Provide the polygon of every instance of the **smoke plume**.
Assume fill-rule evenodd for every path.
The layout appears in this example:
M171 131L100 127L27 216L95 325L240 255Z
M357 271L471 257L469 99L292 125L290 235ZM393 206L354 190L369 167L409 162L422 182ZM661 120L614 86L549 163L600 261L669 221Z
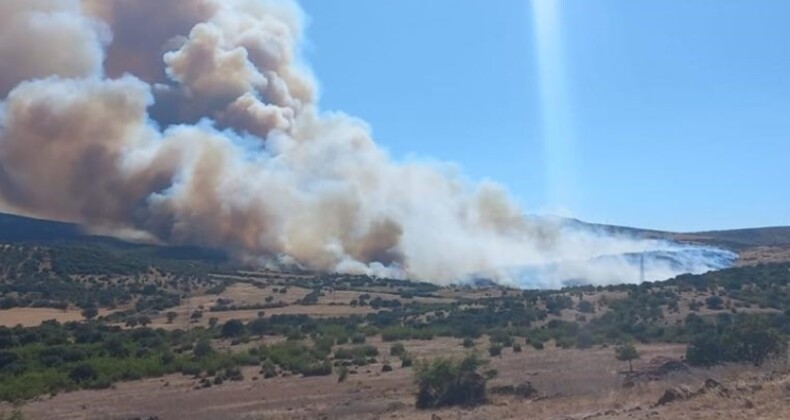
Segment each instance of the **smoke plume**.
M613 237L525 217L503 188L493 183L470 184L440 165L396 162L373 142L367 124L346 114L321 111L317 105L318 84L300 56L305 16L294 2L263 0L5 0L0 3L0 198L6 208L40 217L75 222L106 232L136 232L163 243L220 247L249 262L260 264L297 264L311 269L405 277L442 283L478 277L550 287L576 277L599 283L637 280L636 267L624 254L677 248L670 244ZM717 259L695 258L695 266L661 268L660 276L715 268Z

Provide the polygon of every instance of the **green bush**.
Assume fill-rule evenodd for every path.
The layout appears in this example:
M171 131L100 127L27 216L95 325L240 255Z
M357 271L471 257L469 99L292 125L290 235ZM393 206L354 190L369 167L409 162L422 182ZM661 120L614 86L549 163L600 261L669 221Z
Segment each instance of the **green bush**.
M196 344L193 349L193 353L196 357L201 358L207 357L213 353L213 349L210 340L207 338L201 338Z
M503 347L501 345L497 344L492 344L489 348L489 353L491 357L501 356L502 351Z
M632 361L639 358L640 355L635 347L630 343L625 343L615 347L615 355L618 360L623 361L627 361L629 365L629 371L633 371L632 365Z
M431 361L426 361L418 363L415 369L415 381L418 387L418 392L416 402L416 407L421 409L434 408L446 406L473 406L485 403L486 378L481 375L477 370L485 364L475 355L470 355L460 361L442 358Z
M244 335L246 330L245 325L241 321L233 319L226 322L222 327L221 333L222 337L227 338L233 338L240 337Z
M725 362L745 362L758 366L764 363L770 356L782 353L786 348L786 343L780 332L771 326L767 319L757 316L740 316L734 323L727 325L720 331L712 326L696 320L687 320L688 327L697 331L686 351L686 359L691 365L709 366Z
M393 356L399 356L405 353L405 348L403 344L401 343L395 343L391 345L390 350L390 355Z
M334 355L335 359L344 360L351 360L357 358L365 358L374 357L379 355L379 351L375 346L369 345L364 345L347 348L340 348L336 349Z

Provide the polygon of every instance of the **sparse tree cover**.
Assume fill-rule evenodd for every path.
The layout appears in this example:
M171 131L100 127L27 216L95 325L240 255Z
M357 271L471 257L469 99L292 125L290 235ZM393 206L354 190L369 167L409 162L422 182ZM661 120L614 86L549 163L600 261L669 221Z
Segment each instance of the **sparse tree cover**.
M0 264L0 307L78 305L88 318L97 318L99 308L122 304L128 308L87 323L47 324L33 328L0 328L0 399L17 400L65 389L106 387L117 381L180 372L195 375L204 372L226 372L208 386L216 386L232 378L225 369L258 364L265 379L282 374L329 375L335 370L374 363L379 356L377 348L363 344L373 336L392 343L389 353L400 358L402 367L410 367L414 361L400 341L455 337L465 347L473 347L477 337L491 342L489 353L495 357L507 346L518 352L523 343L539 350L552 341L562 348L580 348L626 342L672 342L689 344L687 359L691 364L710 365L726 362L761 363L782 350L790 328L790 298L787 273L790 263L726 270L698 276L681 276L668 282L602 287L575 287L557 291L490 292L488 297L460 297L453 303L422 301L413 297L439 297L437 285L361 276L321 275L277 281L278 296L292 287L311 290L316 299L326 290L357 290L357 304L379 310L369 314L322 319L303 315L260 316L249 322L209 323L208 329L194 324L189 332L145 329L151 320L161 316L172 323L179 314L170 309L191 293L221 292L230 282L208 280L207 272L193 266L192 277L169 277L153 285L146 276L149 266L139 273L85 278L77 281L63 273L47 272L20 255L0 256L14 261L15 272ZM696 303L697 307L736 309L748 305L781 310L752 316L704 310L678 323L665 321L664 314L679 310L680 295L698 292L717 295ZM238 344L263 335L285 337L288 341L230 354L213 350L211 341L225 337ZM74 270L104 272L90 266L104 261L85 250L64 255L57 256L62 271L82 260L88 264ZM456 404L457 397L445 396L444 388L430 386L425 406ZM183 314L196 324L208 311L237 310L230 300L219 305ZM385 288L405 300L371 297ZM454 378L476 378L453 363ZM82 365L91 365L96 375L77 373L71 374ZM285 305L267 298L270 302L242 308L259 310L268 305ZM603 291L617 292L588 301L585 295ZM466 389L478 389L468 384L450 386L445 390ZM126 324L131 330L112 327L101 322ZM475 392L460 400L481 401ZM117 259L107 258L109 272L120 268L110 268ZM446 366L433 372L449 371Z
M222 271L221 267L197 261L175 260L167 257L166 253L156 255L161 249L142 246L135 248L114 247L110 244L96 243L81 243L73 245L36 246L21 244L0 248L0 297L0 308L7 309L15 307L49 307L63 310L71 306L109 308L129 303L138 298L138 311L165 309L179 304L178 295L181 291L198 286L208 288L224 287L222 283L211 279L206 275L207 269ZM164 287L159 287L149 282L151 269L169 277Z

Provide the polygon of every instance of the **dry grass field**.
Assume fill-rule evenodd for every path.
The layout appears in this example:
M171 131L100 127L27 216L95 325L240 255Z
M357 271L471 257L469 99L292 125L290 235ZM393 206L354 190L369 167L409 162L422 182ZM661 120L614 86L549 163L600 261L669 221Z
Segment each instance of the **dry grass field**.
M13 309L0 310L0 326L11 327L19 325L26 327L38 326L45 321L51 320L55 320L61 323L72 321L83 321L84 319L80 309L69 309L63 310L51 308L11 308ZM105 316L113 312L102 308L99 312L99 316Z
M671 418L728 419L751 418L780 419L790 414L790 377L786 375L765 379L761 373L742 366L732 366L709 370L694 369L690 372L670 375L656 381L640 382L629 388L622 387L624 364L615 360L612 349L563 350L549 346L543 351L525 348L522 353L506 352L489 363L500 374L488 384L493 387L530 381L540 394L530 399L494 395L489 404L472 409L455 408L424 412L414 408L413 369L396 366L392 372L381 372L381 365L388 357L382 356L379 363L360 368L343 383L338 383L336 375L321 377L285 377L262 379L255 368L244 369L245 380L205 389L195 389L196 379L179 375L118 384L114 389L65 393L52 397L45 397L21 407L25 417L33 419L126 419L155 417L161 419L429 419L514 419ZM404 343L408 351L421 358L465 354L456 339L437 339L430 341L409 341ZM707 393L685 400L659 406L654 405L668 388L688 387L693 390L700 388L708 377L720 381L729 390L727 395ZM637 370L645 368L653 357L678 357L684 348L676 345L640 346L642 357L633 367ZM373 342L384 355L388 354L389 343ZM0 406L0 411L11 411L11 406ZM480 339L477 347L482 347L487 340Z

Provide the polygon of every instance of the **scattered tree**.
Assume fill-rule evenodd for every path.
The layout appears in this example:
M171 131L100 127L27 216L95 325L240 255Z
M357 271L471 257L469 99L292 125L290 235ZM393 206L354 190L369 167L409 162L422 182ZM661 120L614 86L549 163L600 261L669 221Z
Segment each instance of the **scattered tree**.
M96 307L92 306L86 308L81 311L82 316L89 320L91 320L95 318L98 314L98 310Z
M223 325L221 333L222 337L227 338L234 338L239 337L244 335L246 329L244 325L241 321L233 319L228 321Z
M615 347L615 355L618 360L623 361L627 361L629 366L629 372L633 371L632 365L632 361L639 358L640 356L637 350L632 343L625 343Z

